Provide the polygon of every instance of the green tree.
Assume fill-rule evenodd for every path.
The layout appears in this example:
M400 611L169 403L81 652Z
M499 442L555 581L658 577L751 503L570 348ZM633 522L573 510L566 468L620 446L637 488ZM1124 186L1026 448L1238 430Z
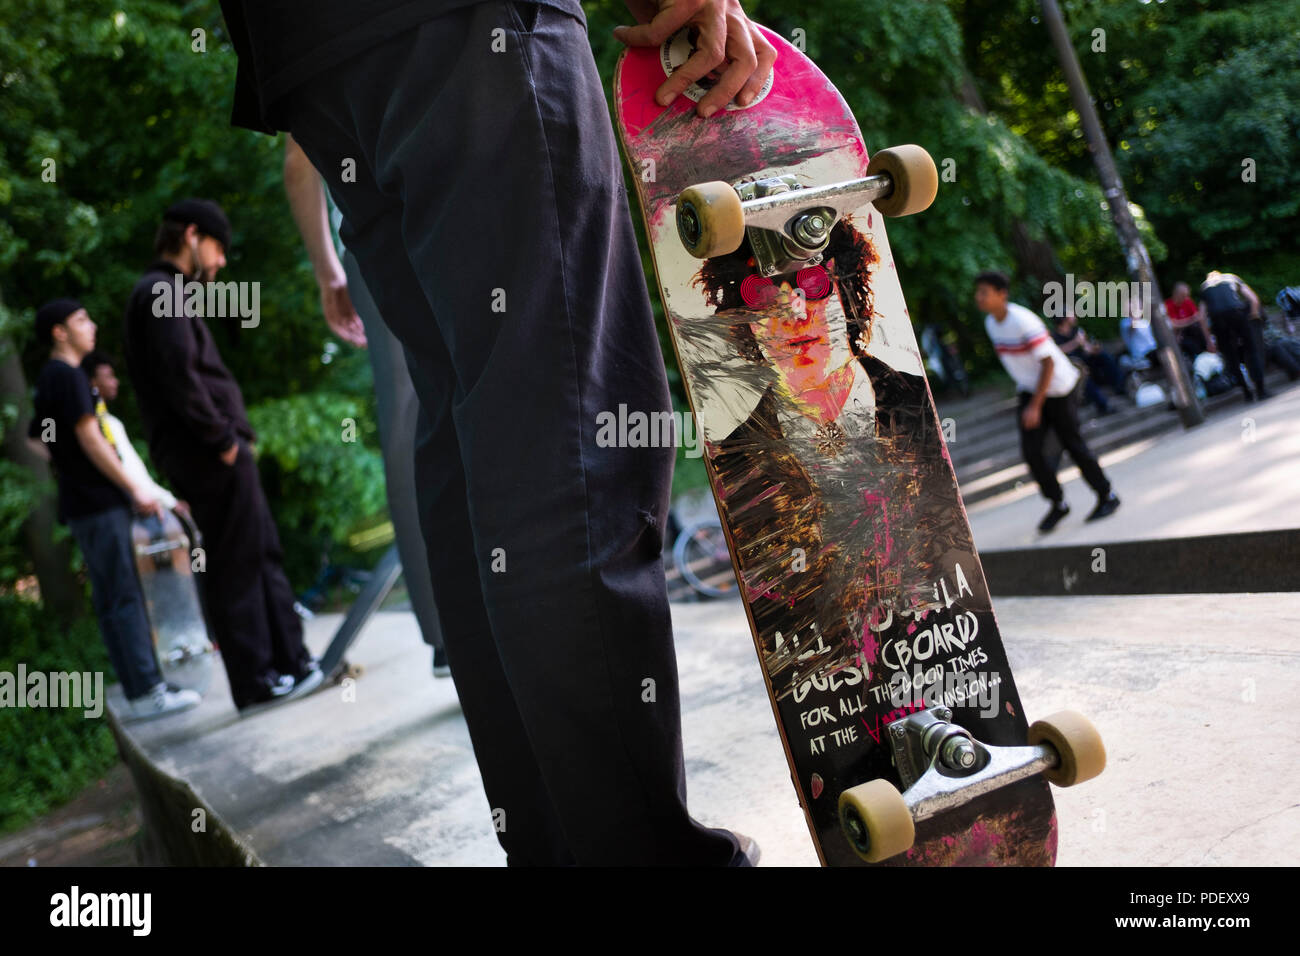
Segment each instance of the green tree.
M1196 279L1211 267L1238 272L1267 296L1295 280L1291 238L1300 222L1300 59L1300 8L1292 0L1144 2L1132 0L1074 0L1060 4L1131 200L1141 204L1167 251L1160 269L1167 279ZM1053 164L1090 180L1093 175L1084 137L1039 12L1038 0L951 0L964 29L966 53L979 89L991 108Z
M281 177L282 141L229 126L236 62L216 0L176 4L154 0L0 0L0 139L0 299L10 310L0 312L0 346L22 347L28 382L43 359L44 349L31 341L30 324L36 306L55 295L75 295L84 302L99 326L98 346L121 359L121 317L131 287L152 257L152 239L165 207L182 196L205 196L219 201L230 214L235 234L222 280L260 283L260 324L249 329L232 320L209 319L224 359L241 385L250 408L288 396L347 394L357 397L357 417L373 423L373 396L365 354L333 344L319 312L316 288L284 196ZM25 425L29 404L24 380L0 377L0 406L9 410L1 423L10 437ZM126 375L117 413L138 439L144 434ZM325 517L336 525L349 526L373 499L329 499L345 510ZM0 510L32 501L41 477L30 469L29 494L0 497ZM338 428L298 437L338 451ZM364 456L339 456L365 474ZM12 537L0 543L0 568L10 568L5 549ZM287 503L271 499L276 512ZM0 514L0 530L10 523Z

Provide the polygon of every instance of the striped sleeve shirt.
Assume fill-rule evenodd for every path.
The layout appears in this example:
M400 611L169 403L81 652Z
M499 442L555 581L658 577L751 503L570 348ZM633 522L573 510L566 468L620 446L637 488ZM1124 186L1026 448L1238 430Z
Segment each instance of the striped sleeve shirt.
M1033 393L1037 387L1042 360L1049 355L1053 360L1053 370L1047 393L1048 397L1058 397L1068 394L1077 383L1079 372L1054 342L1041 318L1027 308L1010 302L1005 317L1000 321L990 314L986 316L985 327L1005 370L1016 383L1018 390Z

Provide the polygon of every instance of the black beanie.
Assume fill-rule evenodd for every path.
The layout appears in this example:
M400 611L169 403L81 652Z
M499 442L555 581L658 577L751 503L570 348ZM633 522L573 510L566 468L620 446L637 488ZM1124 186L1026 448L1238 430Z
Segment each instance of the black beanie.
M190 198L175 203L166 210L163 217L164 221L170 221L187 226L194 223L200 233L210 236L220 242L225 250L229 251L231 247L231 225L223 210L216 202L204 199Z
M84 307L79 301L71 298L59 298L46 303L39 308L36 314L35 329L38 341L43 345L53 345L52 330L55 325L62 323L71 315Z

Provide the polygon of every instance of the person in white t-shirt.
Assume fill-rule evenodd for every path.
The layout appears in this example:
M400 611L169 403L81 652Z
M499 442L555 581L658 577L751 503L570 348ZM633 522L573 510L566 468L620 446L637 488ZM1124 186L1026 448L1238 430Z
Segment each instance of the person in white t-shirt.
M1009 301L1009 279L1000 272L981 273L975 280L975 304L986 314L985 327L1005 370L1017 384L1021 446L1024 459L1043 494L1051 503L1051 508L1038 527L1043 533L1051 530L1070 512L1053 466L1049 465L1042 450L1048 427L1053 430L1099 498L1086 520L1093 521L1115 512L1120 503L1098 462L1080 435L1077 414L1077 390L1080 374L1055 343L1041 318L1029 309Z
M177 499L172 493L155 482L133 446L121 421L107 410L107 402L116 400L120 388L111 359L103 352L96 350L91 352L82 360L81 367L97 399L96 416L99 420L101 428L119 456L123 470L135 485L144 489L166 509L189 515L188 504Z

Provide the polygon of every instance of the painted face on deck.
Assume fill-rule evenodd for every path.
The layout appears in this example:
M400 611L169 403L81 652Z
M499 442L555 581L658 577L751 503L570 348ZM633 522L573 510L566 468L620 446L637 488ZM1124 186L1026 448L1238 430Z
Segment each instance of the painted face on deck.
M826 377L831 356L830 337L826 313L826 300L809 301L803 291L786 281L773 285L776 295L763 308L764 316L753 324L755 335L766 357L797 395Z
M742 285L742 294L747 304L759 312L751 324L757 342L766 359L776 371L784 391L799 402L814 406L833 419L843 403L843 394L848 386L842 371L853 362L848 348L845 318L827 270L819 265L770 280L753 276Z

